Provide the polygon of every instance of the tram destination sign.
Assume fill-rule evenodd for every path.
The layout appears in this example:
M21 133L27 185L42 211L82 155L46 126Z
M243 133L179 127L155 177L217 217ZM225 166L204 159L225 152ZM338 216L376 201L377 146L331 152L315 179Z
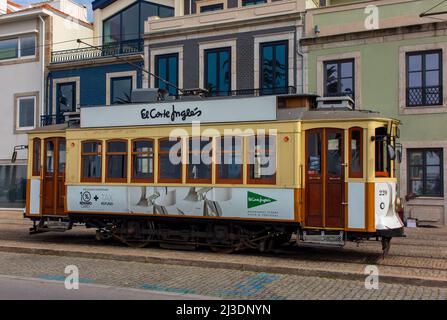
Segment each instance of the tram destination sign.
M261 121L276 120L276 96L267 96L265 97L260 97L217 99L213 99L193 101L178 101L154 103L136 104L90 107L85 107L81 108L81 128L125 126L139 126L173 124L186 124L194 122L208 123L229 122Z

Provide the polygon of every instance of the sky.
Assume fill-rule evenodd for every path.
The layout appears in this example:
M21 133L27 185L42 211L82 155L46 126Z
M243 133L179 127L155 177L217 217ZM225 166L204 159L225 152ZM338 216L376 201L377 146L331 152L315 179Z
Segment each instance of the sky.
M87 7L88 13L88 20L92 21L93 20L93 16L91 4L94 1L90 0L73 0L78 3L83 4ZM12 0L13 2L18 3L22 5L27 5L31 3L35 3L43 1L46 1L44 0Z

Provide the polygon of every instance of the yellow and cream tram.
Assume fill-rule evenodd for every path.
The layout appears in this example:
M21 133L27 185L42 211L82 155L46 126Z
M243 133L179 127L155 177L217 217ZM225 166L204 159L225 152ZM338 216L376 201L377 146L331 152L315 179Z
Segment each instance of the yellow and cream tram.
M334 101L320 101L317 106L315 95L282 95L276 96L191 99L81 108L79 124L75 121L39 128L29 133L28 187L25 217L35 221L31 233L67 230L79 222L90 228L97 228L97 238L114 237L132 246L143 246L155 241L163 246L182 245L197 246L206 245L215 250L229 251L250 248L265 250L289 241L294 233L298 243L342 245L346 242L380 238L386 250L392 237L403 235L403 224L395 210L399 202L395 176L398 121L384 117L375 112L353 109L343 100L344 107L337 107Z

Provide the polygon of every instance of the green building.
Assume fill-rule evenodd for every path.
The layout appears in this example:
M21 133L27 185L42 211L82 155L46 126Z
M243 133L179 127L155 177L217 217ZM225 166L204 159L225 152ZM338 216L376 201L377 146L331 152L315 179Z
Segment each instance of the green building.
M320 7L307 10L305 21L305 34L301 42L301 53L304 54L305 91L317 93L323 96L337 96L350 95L355 101L356 108L379 111L385 115L401 120L402 162L400 168L400 194L404 197L411 194L410 199L404 201L406 217L416 218L421 222L443 225L447 223L447 94L443 88L447 88L447 13L447 1L435 0L389 0L363 1L334 0L320 2Z

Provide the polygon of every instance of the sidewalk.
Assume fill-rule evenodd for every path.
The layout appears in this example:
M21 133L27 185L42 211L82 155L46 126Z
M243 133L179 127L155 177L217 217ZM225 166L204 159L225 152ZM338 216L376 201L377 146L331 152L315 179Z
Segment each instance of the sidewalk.
M107 241L99 242L94 239L95 231L84 227L76 227L72 230L64 233L49 233L30 236L28 232L30 221L22 219L20 212L0 212L0 251L8 252L91 258L124 261L129 261L241 270L336 278L342 279L365 280L364 268L369 265L378 265L381 282L400 283L440 287L447 287L447 227L406 229L407 238L393 239L389 255L383 260L380 242L371 242L362 243L358 246L349 242L344 249L292 247L275 253L265 254L254 252L245 252L227 255L212 253L205 250L195 251L184 251L160 249L154 245L143 249L128 248L115 241Z

